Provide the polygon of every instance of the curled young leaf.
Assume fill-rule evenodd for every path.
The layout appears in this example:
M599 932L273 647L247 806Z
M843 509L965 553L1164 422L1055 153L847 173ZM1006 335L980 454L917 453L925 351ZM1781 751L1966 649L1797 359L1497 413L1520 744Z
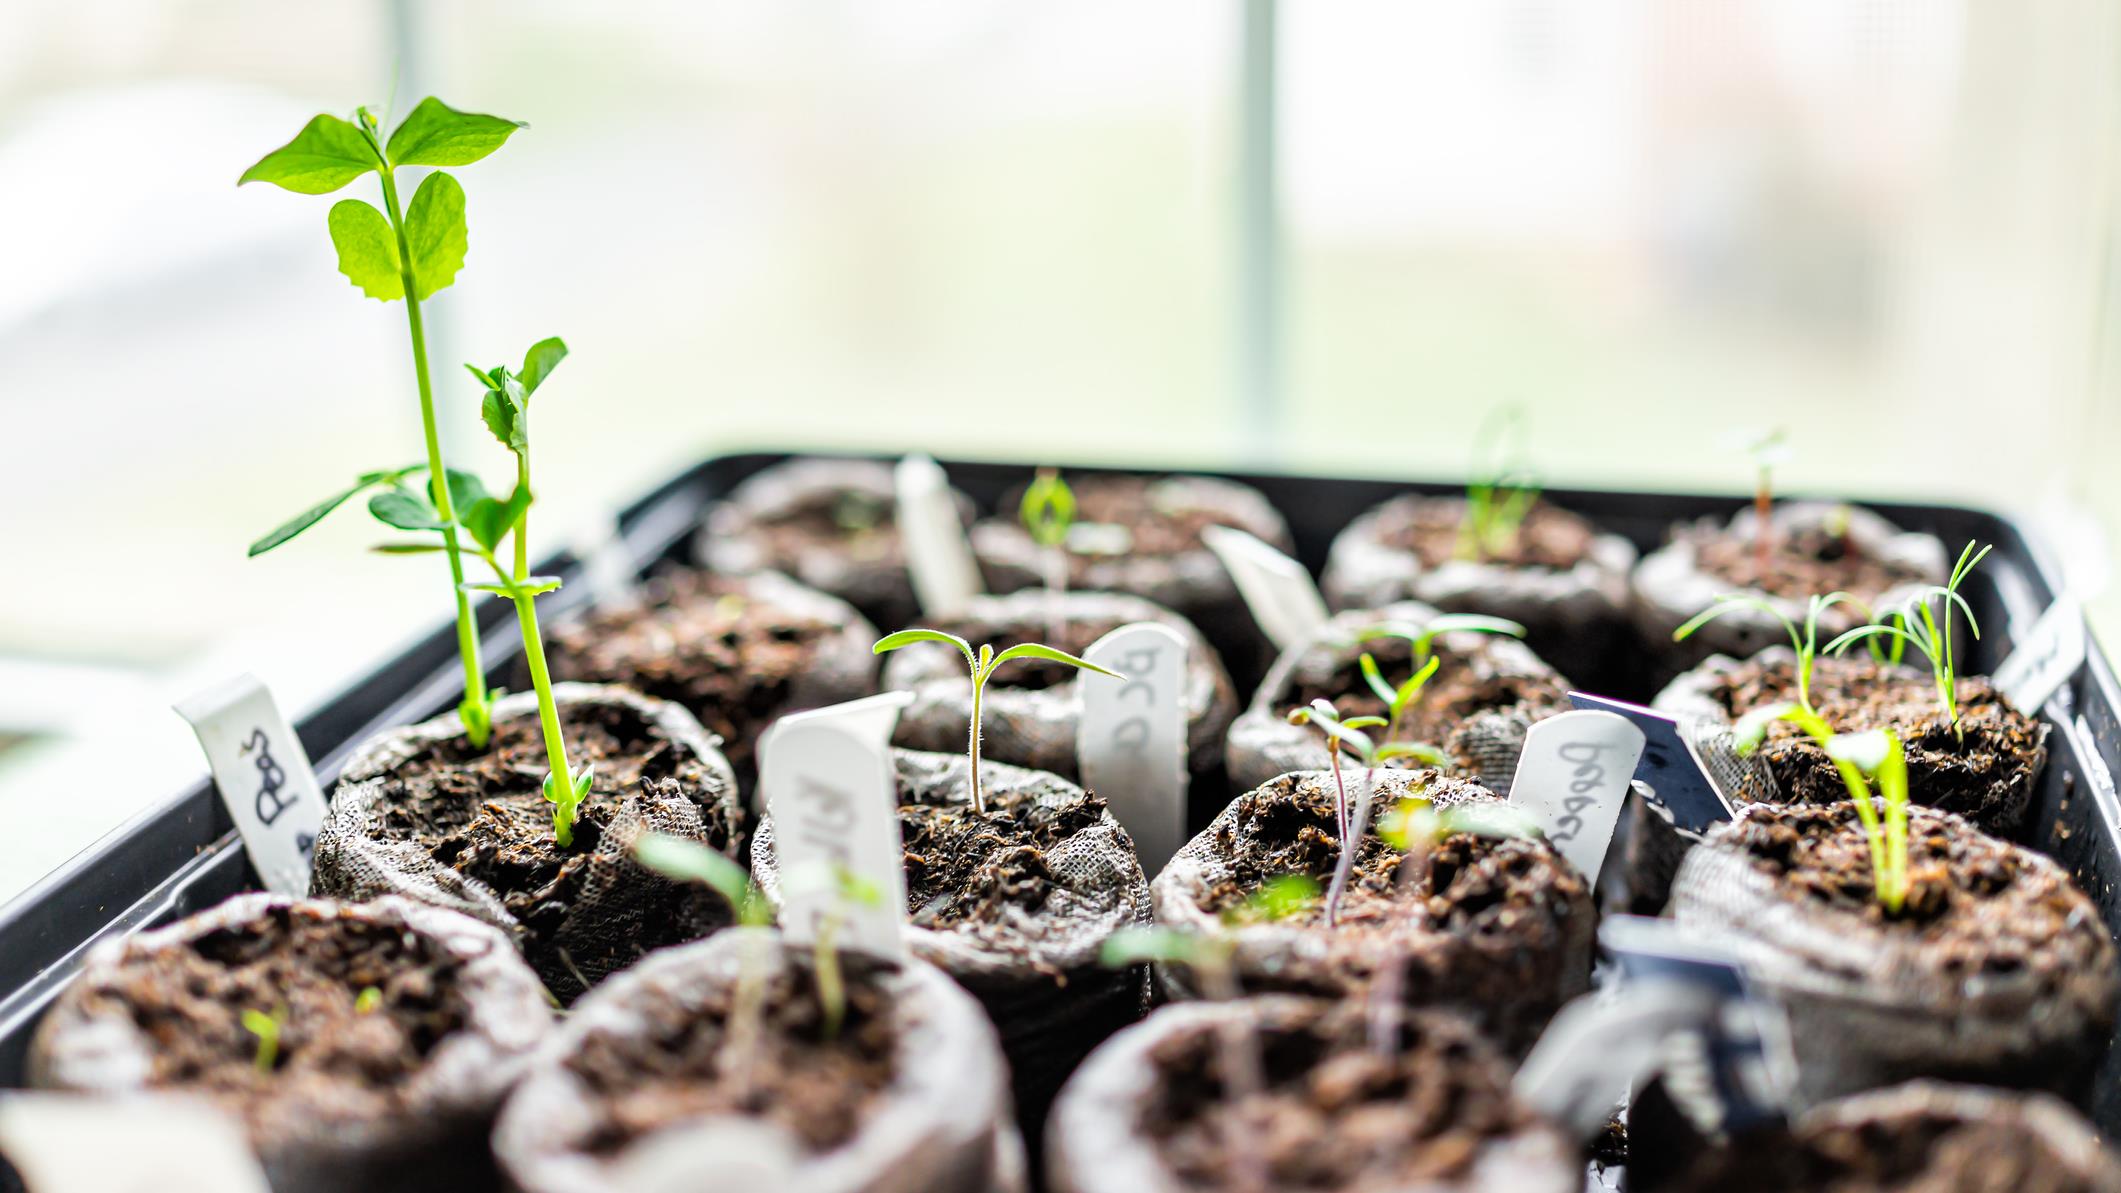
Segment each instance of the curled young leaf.
M525 396L535 392L558 364L568 355L568 349L561 337L553 336L537 342L527 351L522 369L518 375Z
M368 296L383 301L403 298L404 290L400 259L394 234L382 212L364 201L348 198L335 204L328 215L328 229L337 253L339 271Z
M463 265L468 248L464 191L452 175L438 170L422 181L407 210L405 227L417 297L423 300L451 284Z
M461 166L474 163L498 149L516 129L527 127L524 123L489 115L459 111L431 96L422 100L391 135L386 150L393 165Z
M321 114L313 118L290 142L267 154L243 173L238 186L260 180L297 193L324 194L336 191L363 174L375 170L382 164L368 138L352 123L336 116Z

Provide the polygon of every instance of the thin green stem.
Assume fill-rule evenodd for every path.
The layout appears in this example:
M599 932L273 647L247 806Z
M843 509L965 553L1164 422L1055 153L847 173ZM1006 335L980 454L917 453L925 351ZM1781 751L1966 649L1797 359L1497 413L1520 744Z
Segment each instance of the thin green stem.
M571 846L575 803L572 795L575 778L570 767L549 675L535 603L535 594L525 590L529 575L527 547L527 505L512 527L514 551L514 572L501 572L516 611L527 664L537 698L544 746L548 757L549 782L562 797L555 809L555 831L557 843L563 848ZM529 471L527 450L517 453L517 484L527 490ZM498 573L502 570L489 551L485 556Z
M987 675L975 673L972 689L972 699L969 734L969 753L971 773L970 784L976 814L985 815L983 788L980 772L982 740L981 728L983 688Z
M451 576L460 659L464 674L465 708L485 710L488 700L480 647L469 594L464 589L464 568L456 531L458 526L440 443L424 335L424 325L406 230L391 167L384 164L379 171L386 212L396 240L415 369L431 488L438 518L443 524L443 541ZM476 747L484 748L491 728L485 716L465 716L467 735Z

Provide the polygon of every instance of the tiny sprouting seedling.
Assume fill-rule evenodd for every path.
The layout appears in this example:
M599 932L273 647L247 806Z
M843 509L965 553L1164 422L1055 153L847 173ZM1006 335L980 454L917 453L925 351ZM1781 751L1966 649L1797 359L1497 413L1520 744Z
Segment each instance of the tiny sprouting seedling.
M1775 618L1786 630L1796 656L1797 702L1808 711L1815 711L1810 700L1811 679L1820 648L1818 633L1820 619L1827 610L1839 604L1850 604L1870 615L1868 607L1850 593L1839 591L1825 595L1813 594L1808 598L1805 618L1801 628L1788 617L1774 601L1755 593L1728 593L1718 596L1713 604L1673 631L1673 641L1682 641L1709 623L1742 609L1758 610Z
M1324 915L1328 927L1337 926L1338 913L1369 823L1374 768L1398 757L1412 757L1432 766L1448 766L1450 759L1435 747L1417 743L1387 742L1380 746L1364 730L1387 725L1385 718L1369 716L1342 719L1329 702L1321 699L1287 714L1291 724L1315 726L1324 734L1336 788L1336 818L1340 847L1335 870L1325 898ZM1344 750L1362 763L1361 780L1351 801L1340 757Z
M256 1039L253 1062L256 1073L269 1074L274 1071L279 1057L283 1030L289 1010L283 1005L269 1013L254 1009L245 1009L240 1016L241 1026Z
M1903 661L1907 646L1912 646L1929 661L1937 692L1939 709L1955 731L1960 728L1956 691L1956 662L1952 626L1954 607L1963 615L1974 638L1979 639L1980 629L1970 604L1959 594L1958 588L1993 548L1968 542L1944 585L1924 586L1887 614L1886 618L1845 632L1827 645L1828 652L1839 653L1860 640L1870 643L1875 657L1894 665ZM1881 650L1879 638L1888 641Z
M635 860L648 869L676 881L695 883L709 888L726 901L738 926L760 929L773 923L771 906L741 866L701 843L662 834L649 833L638 838L633 851ZM723 1072L734 1086L740 1099L748 1088L762 1035L767 977L765 956L759 948L745 947L739 955L737 980L727 1030L728 1047L722 1053Z
M383 1002L383 992L379 987L371 985L363 988L355 999L354 1010L357 1015L369 1015L380 1009Z
M384 139L381 119L362 106L351 121L324 113L313 118L289 143L267 154L243 173L238 185L262 181L308 196L333 193L371 171L379 176L383 210L353 198L334 204L327 221L341 272L369 298L405 301L426 454L427 501L419 501L402 487L412 468L364 472L351 486L305 510L251 545L249 555L259 555L298 535L351 497L377 487L385 490L369 502L371 514L396 527L391 511L421 510L444 528L456 527L464 504L456 488L458 475L445 469L428 366L421 302L453 283L464 263L468 245L464 190L448 171L434 168L420 183L409 206L401 209L396 172L403 167L459 167L475 163L498 149L523 123L498 117L459 111L429 96ZM470 741L482 749L491 734L491 706L457 538L445 533L443 544L450 570L465 694L458 710Z
M1523 523L1540 496L1540 481L1520 461L1525 433L1524 411L1511 405L1495 412L1475 435L1473 478L1467 487L1465 514L1460 529L1456 554L1463 560L1484 560L1507 554L1514 546Z
M1874 874L1875 897L1890 915L1900 912L1909 887L1908 780L1903 742L1890 729L1840 735L1822 718L1794 704L1778 704L1750 712L1734 728L1735 745L1743 756L1758 748L1771 722L1784 719L1798 726L1819 745L1838 769L1865 832ZM1885 803L1883 817L1872 802L1872 782Z
M1045 555L1046 585L1051 609L1049 634L1056 642L1063 639L1065 611L1063 600L1068 578L1067 543L1076 512L1076 501L1072 491L1055 468L1040 468L1027 488L1020 504L1019 517L1027 533Z
M1318 903L1321 892L1318 882L1307 874L1292 873L1271 877L1249 894L1243 902L1224 909L1221 914L1222 921L1229 926L1281 921L1293 918Z
M1763 576L1769 571L1772 545L1773 469L1790 458L1787 428L1775 427L1747 435L1744 441L1745 451L1752 458L1755 470L1754 510L1756 519L1754 544L1756 568Z
M1081 658L1042 644L1022 643L996 653L990 645L983 645L976 651L966 640L946 632L923 628L914 628L887 635L874 644L872 652L879 655L918 643L931 642L954 646L962 653L969 667L972 689L968 736L971 774L970 783L975 813L985 815L983 780L980 773L982 740L981 717L984 687L995 671L1004 663L1017 659L1044 659L1118 679L1124 676Z
M822 1013L821 1031L824 1041L836 1040L845 1020L847 997L842 966L836 946L837 935L842 926L841 918L835 914L825 916L819 921L813 943L813 961ZM883 901L883 893L879 887L844 867L835 866L833 880L840 899L865 907L875 907Z
M1355 633L1355 643L1386 637L1403 638L1410 643L1415 672L1399 685L1389 684L1373 656L1365 651L1358 662L1366 682L1388 709L1386 742L1396 741L1406 714L1419 703L1420 696L1440 665L1440 659L1432 652L1435 639L1441 634L1457 631L1487 633L1522 638L1526 631L1523 625L1504 619L1472 614L1442 614L1424 623L1391 620L1362 628Z

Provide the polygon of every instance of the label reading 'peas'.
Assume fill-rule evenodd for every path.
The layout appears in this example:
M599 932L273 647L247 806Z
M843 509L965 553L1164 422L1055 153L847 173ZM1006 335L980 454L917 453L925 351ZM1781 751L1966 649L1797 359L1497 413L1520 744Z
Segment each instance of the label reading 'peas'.
M209 762L215 783L265 889L280 894L299 896L308 894L313 847L325 817L326 802L301 742L262 682L248 674L179 702L174 709L192 725Z

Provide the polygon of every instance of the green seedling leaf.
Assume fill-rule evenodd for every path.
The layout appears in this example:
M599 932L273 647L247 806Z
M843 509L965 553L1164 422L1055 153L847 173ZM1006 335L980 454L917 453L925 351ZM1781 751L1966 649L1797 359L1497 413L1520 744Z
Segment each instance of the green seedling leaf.
M490 497L483 497L473 502L464 512L462 519L468 531L489 552L494 550L531 504L531 495L527 488L519 485L505 501Z
M438 170L422 181L406 213L406 231L417 297L424 300L452 283L463 265L468 249L464 191L454 177Z
M563 340L556 336L539 341L527 351L522 369L518 375L525 395L534 393L569 352Z
M281 545L305 531L346 501L365 490L379 484L396 481L405 470L392 471L375 471L362 474L352 485L299 513L250 545L247 555L254 557Z
M1083 670L1110 677L1125 679L1122 675L1081 658L1042 644L1034 643L1022 643L1009 647L993 657L984 669L991 673L1003 663L1016 659L1033 658L1062 663Z
M1248 895L1243 904L1224 916L1226 922L1254 923L1282 921L1304 913L1316 906L1322 894L1319 882L1305 874L1284 874L1269 879Z
M1455 760L1442 749L1423 743L1389 742L1378 747L1374 754L1374 760L1379 764L1401 758L1410 758L1431 767L1448 768Z
M269 1014L255 1009L244 1009L239 1018L244 1029L255 1037L257 1042L254 1057L254 1068L261 1074L269 1074L275 1070L279 1053L282 1030L287 1012L284 1006Z
M297 193L316 195L333 192L382 165L367 137L352 123L336 116L321 114L313 118L289 143L267 154L244 172L238 183L267 182Z
M1377 835L1396 850L1407 853L1415 845L1433 842L1440 833L1440 821L1430 801L1419 798L1402 798L1379 819Z
M369 550L376 554L404 556L445 552L446 548L441 542L387 542L371 546Z
M488 499L491 495L480 477L473 473L455 469L447 469L445 474L448 481L450 497L453 509L460 511L481 500ZM427 487L427 496L432 502L437 496L431 479Z
M1388 706L1396 699L1396 690L1385 678L1373 655L1366 652L1360 656L1359 664L1362 675L1373 693Z
M1875 775L1884 764L1886 758L1897 743L1895 736L1882 728L1865 732L1833 735L1825 742L1823 747L1828 756L1838 762L1848 762L1867 775Z
M1374 741L1366 735L1342 722L1336 711L1328 701L1317 699L1308 707L1292 709L1287 718L1290 723L1299 725L1314 724L1335 743L1366 762L1374 758L1376 747Z
M487 390L482 400L481 412L482 420L498 441L511 452L520 455L527 451L527 412L524 407L519 383L504 375L499 384Z
M1766 706L1750 711L1739 718L1733 727L1734 749L1742 756L1751 754L1762 743L1771 724L1787 717L1798 710L1799 706L1792 701Z
M879 655L919 643L930 642L955 646L963 653L969 665L975 668L979 667L979 658L967 640L945 632L922 628L913 628L892 633L880 639L873 645L872 652Z
M642 836L635 845L634 858L645 867L674 880L701 884L715 891L728 903L738 922L746 926L763 926L771 922L771 909L743 868L720 853L700 843L663 834L650 833Z
M1106 939L1100 950L1100 963L1109 968L1121 968L1151 962L1190 964L1203 950L1203 939L1196 935L1172 927L1124 927Z
M354 1009L357 1015L372 1014L383 1005L383 993L379 987L371 985L363 988L355 1000Z
M1446 633L1461 631L1468 631L1523 638L1527 632L1525 625L1506 619L1476 614L1446 613L1431 619L1424 628L1430 638Z
M364 201L347 198L334 205L328 216L328 229L338 255L338 270L367 296L384 302L404 297L403 277L396 239L383 213Z
M477 162L501 147L516 129L527 127L525 123L488 115L459 111L431 96L421 101L391 135L386 150L393 165L462 166Z
M1019 508L1020 521L1036 544L1049 549L1065 545L1076 514L1076 502L1072 491L1055 469L1041 468L1026 489Z
M373 496L368 503L369 512L378 520L394 528L404 530L438 530L444 528L433 506L422 497L406 489L400 488Z
M489 593L513 598L520 596L533 597L562 588L562 578L548 575L531 575L520 581L492 581L466 582L462 587L466 592Z

